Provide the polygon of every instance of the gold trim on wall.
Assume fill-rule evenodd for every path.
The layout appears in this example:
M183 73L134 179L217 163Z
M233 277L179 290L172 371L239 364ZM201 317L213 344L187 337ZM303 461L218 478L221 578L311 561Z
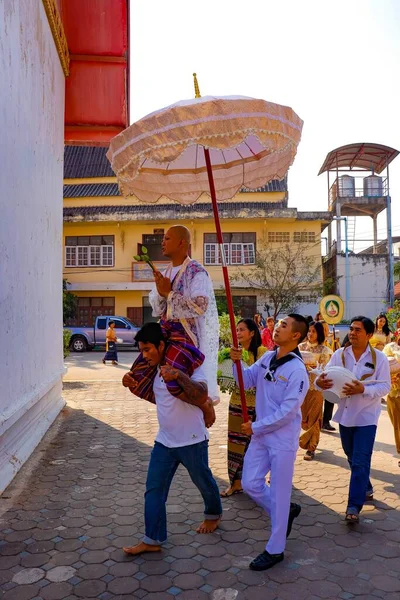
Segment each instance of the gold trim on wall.
M70 59L67 41L59 11L55 0L42 0L52 34L65 77L69 75L69 69Z

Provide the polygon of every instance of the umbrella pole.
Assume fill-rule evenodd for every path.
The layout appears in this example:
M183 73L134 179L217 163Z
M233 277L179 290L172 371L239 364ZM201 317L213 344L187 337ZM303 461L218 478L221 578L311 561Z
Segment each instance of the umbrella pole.
M223 275L226 293L228 311L229 313L231 330L234 348L238 348L238 342L234 312L231 290L228 272L223 245L223 239L215 190L210 154L208 148L204 148L204 151L211 197L216 229L217 238L220 248ZM238 380L241 402L243 422L248 422L248 416L242 370L241 365L241 361L236 361Z

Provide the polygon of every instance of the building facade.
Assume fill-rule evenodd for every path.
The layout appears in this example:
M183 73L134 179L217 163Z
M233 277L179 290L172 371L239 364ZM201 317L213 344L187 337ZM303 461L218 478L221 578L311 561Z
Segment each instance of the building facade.
M223 295L223 280L211 206L208 198L204 196L204 201L191 206L181 206L166 200L156 205L143 204L134 199L126 200L120 196L115 178L102 148L76 147L65 148L64 211L64 277L69 283L69 289L79 297L78 311L73 324L90 327L98 314L114 314L127 317L139 325L152 318L148 298L153 282L151 269L145 264L134 261L133 256L139 252L142 244L147 247L150 257L161 270L167 263L161 252L161 240L168 227L178 223L187 226L191 233L191 256L205 266L209 272L217 295ZM320 241L321 227L327 224L328 214L301 212L288 207L287 181L274 181L260 190L252 192L244 190L229 202L219 203L225 243L225 254L231 276L254 265L257 248L265 242L274 246L303 241L312 247L317 265L321 265ZM238 313L247 317L258 311L265 313L265 299L262 293L247 289L233 279L232 283L235 306ZM315 312L317 304L306 296L300 309L308 314Z

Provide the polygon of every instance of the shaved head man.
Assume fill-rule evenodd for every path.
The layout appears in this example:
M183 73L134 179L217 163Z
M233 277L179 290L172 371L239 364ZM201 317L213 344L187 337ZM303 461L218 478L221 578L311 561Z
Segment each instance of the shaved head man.
M208 376L208 393L214 404L220 400L217 382L217 358L219 339L219 323L212 281L203 265L190 258L189 254L191 238L189 229L182 225L178 224L172 226L165 232L162 243L162 254L171 261L168 267L164 273L157 271L155 275L155 287L148 296L153 309L153 316L181 323L187 335L205 356L204 368Z
M164 236L162 243L162 249L163 255L169 258L174 266L177 266L183 263L188 254L191 236L189 231L185 226L179 225L175 225L168 229Z

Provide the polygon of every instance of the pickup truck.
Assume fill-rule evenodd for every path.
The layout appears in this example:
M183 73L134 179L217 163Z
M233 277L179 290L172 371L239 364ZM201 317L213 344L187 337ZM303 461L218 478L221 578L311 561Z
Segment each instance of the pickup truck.
M106 341L106 332L108 328L110 319L115 322L115 326L114 330L117 336L123 342L117 343L117 348L132 346L136 346L135 337L140 328L138 327L126 317L114 316L97 316L93 327L64 327L64 329L68 329L71 333L70 349L76 352L83 352L88 350L92 350L95 346L101 346L105 347Z

